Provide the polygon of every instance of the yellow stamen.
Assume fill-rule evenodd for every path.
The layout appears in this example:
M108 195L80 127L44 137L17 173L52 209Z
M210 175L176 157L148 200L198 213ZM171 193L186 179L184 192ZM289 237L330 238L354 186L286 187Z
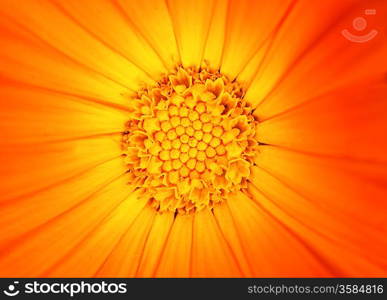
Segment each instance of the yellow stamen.
M185 132L185 130L183 126L180 125L176 127L176 132L178 136L180 136L184 134Z
M199 70L192 68L179 68L175 72L164 77L153 87L143 87L131 101L136 101L134 114L135 118L129 120L123 138L127 167L134 177L138 177L137 184L151 205L160 212L167 211L183 213L192 213L205 207L212 207L221 203L225 200L228 194L245 189L254 157L257 144L256 135L257 122L252 113L252 109L243 98L243 90L238 82L232 81L218 72L214 72L207 68Z

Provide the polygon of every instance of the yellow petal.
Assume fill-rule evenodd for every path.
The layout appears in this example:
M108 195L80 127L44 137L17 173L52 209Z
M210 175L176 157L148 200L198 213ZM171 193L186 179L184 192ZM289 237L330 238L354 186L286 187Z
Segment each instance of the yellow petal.
M147 169L150 174L160 174L161 172L162 161L160 160L156 157L152 157L150 161L149 162Z
M156 118L148 118L144 120L143 126L144 130L150 134L152 134L157 131L160 130L160 123L158 119Z
M239 159L232 162L230 162L229 167L226 172L225 177L229 180L235 184L240 184L243 177L245 177L249 176L250 172L250 165L247 161Z
M227 145L226 144L227 157L228 159L239 158L241 155L243 151L243 149L237 142L233 141L233 142Z

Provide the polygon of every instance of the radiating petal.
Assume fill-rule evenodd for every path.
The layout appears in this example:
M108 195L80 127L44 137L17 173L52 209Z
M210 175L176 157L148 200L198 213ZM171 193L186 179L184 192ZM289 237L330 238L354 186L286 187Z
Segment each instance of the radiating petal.
M311 4L307 1L299 1L281 27L271 48L248 91L246 97L250 102L259 105L256 112L260 119L265 119L289 108L310 100L319 95L369 76L385 71L387 42L381 33L372 40L361 44L349 41L342 34L342 30L346 28L356 32L351 26L354 17L363 16L366 8L374 8L378 13L374 16L368 16L368 30L376 29L382 31L384 27L383 22L386 18L386 3L382 1L369 1L365 7L364 1L327 1Z
M218 48L222 49L221 58L221 71L226 74L234 78L243 70L255 54L271 35L287 10L292 1L291 0L281 1L266 1L232 0L228 3L224 45Z
M146 244L143 251L141 261L137 271L137 276L142 277L153 277L161 260L161 255L166 245L167 239L171 228L174 221L174 213L164 213L162 214L157 214L154 219L152 227L147 237Z
M217 224L214 216L209 209L205 209L195 214L193 229L192 248L192 277L240 277L241 273L234 257Z
M109 76L90 67L75 57L68 56L65 52L46 41L36 33L32 32L27 25L22 26L16 21L5 18L0 18L0 29L2 42L2 46L0 50L0 80L2 84L7 85L19 86L23 85L33 88L41 88L60 93L80 96L120 105L127 106L127 99L121 95L128 91L128 87ZM4 13L0 9L0 14Z
M387 141L384 137L387 130L387 119L385 115L387 108L387 78L383 75L376 78L367 79L339 90L325 94L306 103L295 107L273 118L260 123L257 133L260 142L296 150L306 152L345 158L387 163L386 153L387 149Z
M71 74L76 78L80 75L66 72L59 75L60 69L56 66L70 61L74 65L94 76L102 77L123 88L138 89L140 82L153 82L149 75L123 56L119 54L80 24L76 18L72 18L60 6L48 1L26 1L22 6L13 1L8 1L0 7L0 12L4 17L4 29L6 33L12 31L8 39L15 39L14 32L19 36L15 44L10 41L6 43L1 52L0 57L8 58L4 63L9 65L11 61L15 62L26 68L22 76L28 72L28 68L32 68L32 74L40 74L39 78L31 78L30 81L39 82L46 86L50 73L55 72L52 76L54 80L59 77L67 77L62 82L66 84L74 84ZM45 57L44 54L58 58L54 61ZM13 71L15 68L15 63L11 64ZM82 77L81 80L89 80ZM82 86L78 84L77 89Z
M6 87L2 85L2 109L0 113L1 120L0 143L1 162L0 167L2 180L0 201L38 190L75 175L109 159L118 158L121 154L120 144L121 140L120 133L123 129L126 118L125 111L85 100L39 89L28 88L10 85ZM124 164L117 171L117 175L124 170Z
M179 52L177 46L177 42L174 35L174 28L169 13L166 1L162 0L134 1L117 0L118 7L121 7L126 16L128 21L139 33L143 37L159 56L165 66L171 68L175 66L175 64L179 62Z
M184 66L200 66L203 56L213 13L215 6L215 0L188 0L184 1L176 0L168 0L167 3L168 8L172 22L181 61Z
M152 207L145 207L142 211L127 228L126 232L121 237L117 244L113 244L114 246L111 252L97 272L96 276L101 277L134 277L138 269L140 263L147 238L152 227L157 225L153 223L154 218L157 213Z
M157 80L161 73L166 71L160 58L148 43L145 38L138 33L137 28L128 20L128 16L116 2L107 0L85 1L79 1L75 0L65 1L56 0L54 2L60 10L97 40L118 56L128 61L142 71L148 76Z
M214 215L225 240L230 248L233 254L236 258L238 265L242 273L242 276L248 277L252 277L251 267L249 263L247 258L246 251L243 247L241 239L237 231L236 224L232 216L228 205L220 205L214 208Z
M71 244L72 248L67 248L70 250L53 266L43 274L45 276L56 277L68 274L72 277L90 277L95 275L115 246L132 222L140 213L147 202L141 200L136 192L128 195L129 189L123 189L124 185L120 182L118 187L122 191L118 191L117 187L113 187L114 195L108 193L103 197L104 201L109 201L112 197L119 203L110 210L100 202L99 204L105 212L104 218L99 221L95 221L89 231L83 231L83 239L79 240L74 244L74 237ZM124 199L119 192L123 192L125 196ZM79 264L80 259L82 259L82 264Z
M204 46L204 50L203 57L201 63L208 62L211 68L218 69L221 67L221 62L224 44L224 40L226 35L227 14L229 2L221 0L215 0L212 14L211 19L208 30L208 34L207 39Z
M157 269L155 276L160 277L189 277L191 273L191 259L192 237L193 223L194 215L178 215L173 224L166 244Z
M6 215L8 219L18 214L22 215L23 221L14 221L2 226L9 229L9 234L16 237L2 249L0 260L2 275L21 277L26 276L30 277L38 275L43 276L72 276L76 273L80 276L90 276L96 272L94 262L85 263L84 258L90 257L91 251L86 254L81 251L84 244L95 242L94 235L98 236L107 234L113 238L111 224L125 224L130 219L130 215L136 216L144 201L136 200L136 194L131 193L131 189L126 186L126 177L121 175L97 186L93 186L91 192L84 188L77 194L72 189L76 190L84 182L80 180L76 181L76 186L70 184L62 186L63 192L58 188L41 195L20 206L14 205ZM83 264L76 260L77 269L72 263L71 256L74 260L81 253ZM101 249L101 252L95 251L96 256L100 255L103 248L100 239L98 247L94 246L94 250ZM107 248L113 244L106 240ZM105 231L100 228L109 229ZM116 232L120 232L117 227ZM65 268L70 265L69 269Z
M270 213L264 210L259 206L252 199L240 192L229 199L228 204L244 249L253 272L253 276L260 277L280 277L307 276L310 274L322 276L332 275L331 270L327 270L313 253L298 239L294 235L288 228L283 226L281 222L273 218Z
M338 210L332 209L328 204L311 200L290 186L280 177L276 178L256 166L253 170L254 178L254 184L249 187L249 191L256 202L263 207L284 224L310 246L315 251L320 254L327 267L332 269L336 276L380 276L384 273L382 267L386 262L386 256L383 251L387 245L382 232L379 228L370 226L365 222L361 222L362 226L358 226L359 220L354 216L349 216ZM367 246L363 243L367 239ZM338 197L335 201L342 199Z
M329 214L332 218L336 218L336 222L342 223L340 230L352 231L356 227L356 232L346 234L347 239L353 243L352 247L358 247L357 251L374 253L375 260L386 262L386 254L382 253L386 246L385 236L387 229L385 218L386 205L385 198L386 192L385 188L387 175L385 166L363 162L334 158L326 158L319 156L299 153L274 147L262 147L257 161L257 165L282 182L285 187L282 192L284 197L289 194L286 190L291 189L317 207L321 207L321 213ZM266 185L271 182L266 180L259 181L262 176L254 177L254 184L268 194ZM306 209L318 222L318 217L312 214L313 208L306 205L300 208ZM331 229L327 228L323 233L329 236ZM339 236L339 228L333 232ZM295 197L290 194L289 199ZM328 214L324 221L328 221ZM362 255L367 258L367 253ZM305 215L304 223L307 217Z

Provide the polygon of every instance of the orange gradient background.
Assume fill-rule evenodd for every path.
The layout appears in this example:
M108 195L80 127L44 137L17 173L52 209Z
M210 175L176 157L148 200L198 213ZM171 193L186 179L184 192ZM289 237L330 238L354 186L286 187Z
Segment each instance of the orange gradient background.
M56 0L1 0L0 8L0 277L277 277L387 276L387 1L285 0L268 1L182 0L163 1ZM252 105L259 120L258 139L261 144L256 166L252 167L248 190L232 195L226 202L212 210L206 209L192 215L161 214L152 209L128 181L120 147L121 135L128 117L129 95L143 84L152 84L178 64L200 67L205 61L231 78L239 81L246 89L245 99ZM340 35L343 28L359 35L352 27L352 19L361 16L369 23L363 34L374 28L379 34L367 43L353 43ZM376 9L376 16L365 16L364 9Z

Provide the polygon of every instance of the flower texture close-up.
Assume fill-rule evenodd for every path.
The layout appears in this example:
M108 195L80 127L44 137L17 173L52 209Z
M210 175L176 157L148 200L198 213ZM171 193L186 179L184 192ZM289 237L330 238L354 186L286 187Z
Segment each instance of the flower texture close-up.
M0 277L387 277L387 0L272 0L23 0L1 0L0 10Z

